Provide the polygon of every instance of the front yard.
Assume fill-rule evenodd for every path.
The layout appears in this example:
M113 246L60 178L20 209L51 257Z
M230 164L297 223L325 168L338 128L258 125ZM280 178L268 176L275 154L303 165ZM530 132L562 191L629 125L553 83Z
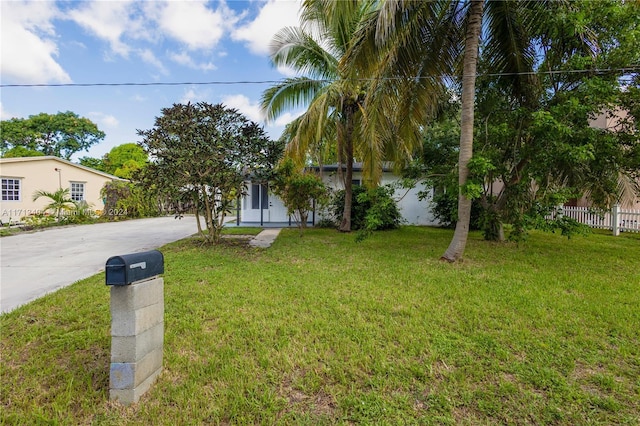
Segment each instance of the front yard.
M271 248L264 250L248 248L245 240L228 239L219 247L207 248L191 238L166 246L164 372L139 404L126 408L109 402L110 325L109 292L102 273L0 317L2 361L0 365L1 415L3 424L427 424L634 424L640 423L640 234L614 237L600 233L568 240L558 235L534 233L521 245L488 243L472 233L463 264L451 265L437 261L451 239L451 231L407 226L401 230L377 233L363 242L331 230L311 229L301 238L297 230L284 230Z

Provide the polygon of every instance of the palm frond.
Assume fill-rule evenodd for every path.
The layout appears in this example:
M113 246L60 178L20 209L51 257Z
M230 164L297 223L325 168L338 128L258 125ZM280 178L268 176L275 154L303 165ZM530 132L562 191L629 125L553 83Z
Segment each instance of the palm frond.
M261 106L262 110L265 114L267 121L273 120L288 110L307 106L314 99L325 90L328 82L316 80L305 77L299 77L295 78L287 78L284 81L269 88L263 92L261 100Z
M535 48L531 42L533 26L538 10L537 2L500 1L489 0L485 9L485 34L486 42L483 52L483 58L491 67L492 72L506 74L500 78L508 80L513 93L518 98L531 101L537 98L539 84L533 72L536 56Z
M286 149L287 155L301 163L305 158L310 146L318 145L325 135L327 131L330 106L330 99L329 92L324 92L316 97L310 105L305 113L296 119L295 124L295 132Z
M314 78L323 79L332 79L337 77L338 60L307 32L301 28L297 27L285 27L275 34L270 46L271 54L271 59L274 65L279 66L288 66L303 74Z

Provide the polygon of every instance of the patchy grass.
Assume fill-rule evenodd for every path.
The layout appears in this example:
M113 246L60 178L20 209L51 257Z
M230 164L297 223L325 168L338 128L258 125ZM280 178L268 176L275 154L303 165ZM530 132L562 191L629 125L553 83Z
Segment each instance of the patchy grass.
M0 237L2 237L14 235L18 234L22 231L20 227L11 226L13 227L5 226L4 225L0 227Z
M165 246L165 354L163 375L138 404L125 408L108 401L110 349L109 293L103 274L87 279L0 317L1 341L0 386L2 423L11 424L405 424L636 424L640 421L640 248L637 237L598 235L568 239L552 234L532 233L526 244L488 244L472 233L464 262L452 266L437 260L449 242L451 231L407 226L401 230L377 233L358 245L353 236L322 229L307 230L302 238L296 230L284 230L271 248L264 250L247 247L242 240L227 240L219 247L204 248L193 238Z
M260 227L240 227L233 225L226 225L222 230L222 235L245 235L254 236L260 233L264 229Z

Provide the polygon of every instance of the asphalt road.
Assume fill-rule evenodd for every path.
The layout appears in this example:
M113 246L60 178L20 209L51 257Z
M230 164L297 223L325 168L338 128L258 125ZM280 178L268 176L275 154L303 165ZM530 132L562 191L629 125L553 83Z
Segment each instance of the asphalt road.
M39 232L29 233L0 238L0 313L8 312L19 306L65 286L104 270L105 261L111 256L139 252L153 249L196 233L197 229L194 217L187 216L179 220L172 217L165 217L47 229Z

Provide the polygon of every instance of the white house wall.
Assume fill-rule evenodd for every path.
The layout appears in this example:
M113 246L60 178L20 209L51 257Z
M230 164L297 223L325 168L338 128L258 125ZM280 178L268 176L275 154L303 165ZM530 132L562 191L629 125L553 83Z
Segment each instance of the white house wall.
M424 184L418 184L415 188L409 189L396 189L393 196L402 215L407 224L411 225L432 226L438 226L439 224L433 216L430 204L432 197L432 190L428 190L430 195L425 199L421 201L418 197L418 193L425 190ZM385 172L382 177L381 185L392 184L399 179L391 173ZM361 173L354 173L354 179L361 180Z
M404 224L430 226L438 226L439 224L433 216L431 207L432 191L430 191L430 196L423 200L418 199L418 193L425 190L424 184L420 184L415 188L408 190L404 189L396 190L393 196L406 223ZM280 199L270 192L268 196L268 208L261 210L252 208L253 197L261 197L252 184L248 181L248 195L242 198L241 209L241 223L285 223L289 221L286 208ZM325 172L322 179L328 187L342 189L342 184L336 173L329 173ZM384 173L381 184L385 185L397 181L397 177L390 173ZM354 172L353 179L361 182L361 172ZM315 219L316 223L322 219L322 212L317 210ZM311 214L308 219L311 220Z

